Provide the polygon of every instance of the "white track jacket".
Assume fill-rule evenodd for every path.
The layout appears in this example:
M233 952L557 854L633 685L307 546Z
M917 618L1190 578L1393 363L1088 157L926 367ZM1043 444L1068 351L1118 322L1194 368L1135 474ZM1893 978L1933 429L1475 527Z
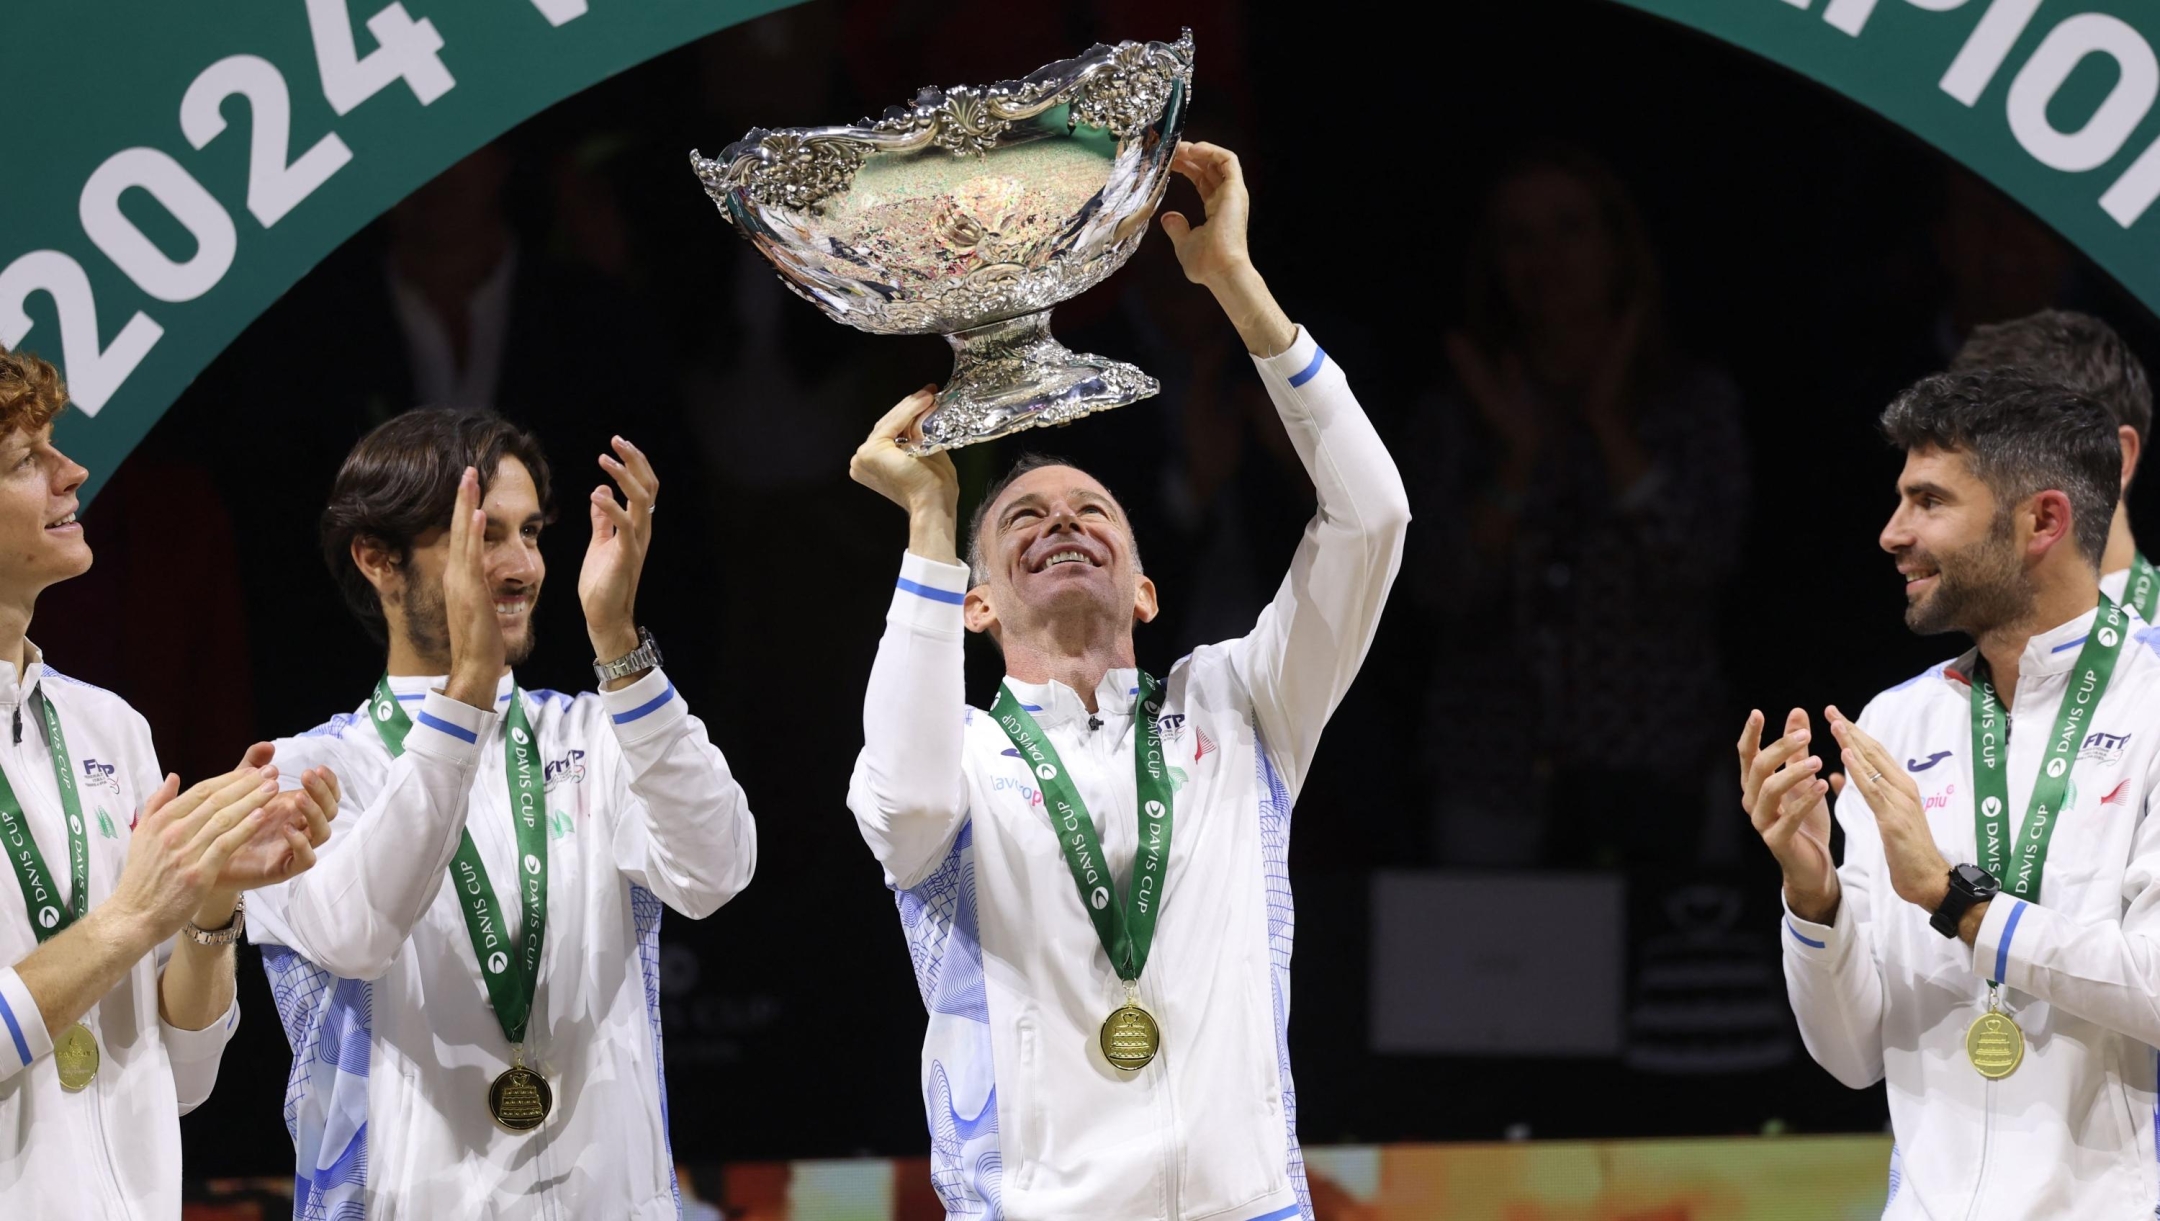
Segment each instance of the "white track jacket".
M502 717L446 698L440 678L392 678L392 688L414 723L396 760L370 722L368 703L276 748L282 778L296 783L306 766L330 765L341 779L346 809L312 871L250 900L249 915L295 1055L285 1109L297 1151L296 1217L396 1221L673 1221L679 1210L668 1137L658 1002L657 934L663 903L694 919L711 913L748 884L755 864L755 829L740 786L662 671L618 691L575 696L526 690L526 709L540 746L549 827L547 929L526 1054L553 1087L554 1112L538 1130L518 1136L496 1127L486 1106L488 1087L511 1057L445 869L469 828L514 938L523 934L514 888L516 849L505 771ZM508 677L498 689L499 707L512 695Z
M2160 632L2131 615L2131 638L2086 729L2035 903L2001 895L1991 902L1973 948L1934 932L1924 911L1892 893L1874 816L1856 788L1848 785L1835 811L1847 833L1840 908L1827 927L1788 916L1781 934L1789 993L1805 1043L1816 1060L1850 1088L1885 1080L1895 1137L1886 1221L2017 1221L2153 1217L2160 1192L2154 1128L2160 1037L2160 818L2152 817L2160 775ZM1859 719L1919 784L1934 840L1951 863L1976 862L1968 653L1876 697ZM2008 773L2013 829L2022 830L2033 785L2093 612L2031 639L2021 658L2009 715ZM2008 1078L1990 1083L1973 1068L1964 1050L1967 1027L1985 1008L1989 978L2002 981L2002 1004L2026 1033L2025 1060Z
M991 716L964 706L961 603L968 571L907 554L871 676L864 715L867 742L852 777L849 804L896 897L929 1020L921 1066L934 1182L951 1217L1049 1221L1272 1221L1309 1215L1286 1039L1294 916L1286 864L1291 809L1321 732L1362 662L1398 566L1409 511L1399 475L1338 369L1303 331L1289 352L1255 363L1318 490L1319 507L1280 589L1247 637L1198 649L1170 669L1159 724L1177 788L1163 906L1139 994L1163 1032L1161 1054L1136 1075L1112 1069L1098 1050L1098 1028L1125 995L1076 892L1031 772ZM1113 670L1098 689L1099 729L1070 688L1011 683L1061 755L1095 822L1120 895L1128 889L1136 845L1134 670Z
M203 1031L182 1031L159 1017L158 980L171 944L142 960L81 1019L95 1034L101 1051L97 1077L80 1093L62 1089L44 1019L12 966L0 969L0 1217L78 1221L178 1221L181 1202L180 1117L212 1092L223 1049L238 1021L237 1003ZM125 864L131 826L162 778L145 719L110 692L66 678L33 659L19 683L12 665L0 662L0 764L24 809L32 836L63 897L69 899L68 840L39 701L51 699L60 717L88 835L90 909L109 898ZM17 964L38 948L13 868L0 864L0 963Z

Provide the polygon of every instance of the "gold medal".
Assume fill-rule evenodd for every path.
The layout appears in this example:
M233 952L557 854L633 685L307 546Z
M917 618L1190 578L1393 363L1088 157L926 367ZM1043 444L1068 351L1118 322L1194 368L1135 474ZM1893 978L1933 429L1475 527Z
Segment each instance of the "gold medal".
M1129 999L1128 1003L1112 1013L1101 1026L1100 1045L1105 1057L1113 1067L1126 1072L1136 1072L1147 1066L1158 1053L1160 1042L1159 1028L1150 1014Z
M100 1050L95 1037L85 1024L77 1022L64 1031L54 1044L54 1060L63 1088L71 1092L81 1091L95 1079L100 1062Z
M2025 1042L2021 1029L2009 1015L1992 1008L1970 1024L1965 1040L1968 1057L1977 1071L1985 1078L1997 1080L2007 1077L2019 1067L2025 1050Z
M489 1110L495 1122L508 1131L521 1134L532 1131L544 1123L552 1109L552 1090L543 1077L523 1065L521 1057L497 1077L490 1086L488 1097Z

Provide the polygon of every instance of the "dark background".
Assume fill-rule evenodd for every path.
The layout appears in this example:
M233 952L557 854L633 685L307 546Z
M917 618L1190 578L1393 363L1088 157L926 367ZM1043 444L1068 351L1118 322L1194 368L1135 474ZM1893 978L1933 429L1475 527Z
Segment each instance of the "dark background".
M816 1L663 56L536 117L349 242L267 313L205 373L120 469L87 516L97 569L49 595L33 633L62 669L117 688L150 717L166 764L191 778L225 768L253 738L295 733L362 702L382 656L340 606L315 545L315 518L339 459L362 431L420 398L390 290L392 269L429 284L497 266L503 236L517 249L493 405L539 431L557 466L556 503L577 505L608 433L623 432L656 455L665 502L641 602L678 684L737 770L758 817L762 861L752 888L709 920L665 923L664 1014L676 1150L685 1161L921 1152L925 1139L916 1075L922 1016L890 897L843 804L860 695L905 537L901 513L845 478L848 453L887 405L950 367L939 340L872 337L835 324L784 292L715 213L684 164L690 147L713 153L751 127L847 121L933 83L988 83L1105 40L1197 34L1192 136L1240 151L1253 192L1253 257L1288 311L1327 345L1407 471L1428 470L1462 410L1441 336L1464 322L1466 260L1496 174L1523 151L1557 140L1608 162L1646 219L1675 352L1736 385L1746 499L1734 554L1694 596L1716 630L1698 641L1723 744L1750 707L1851 707L1963 645L1905 633L1897 575L1875 544L1897 466L1871 422L1899 386L1937 367L1963 327L2057 303L2098 311L2152 353L2153 319L2077 258L2038 278L1945 238L1953 213L2031 230L2032 222L1959 183L1934 151L1782 69L1612 4L1578 0L1316 12L1229 3ZM1444 536L1461 508L1420 482L1410 558L1362 677L1333 724L1298 806L1292 861L1300 920L1292 1042L1306 1143L1881 1129L1882 1092L1843 1090L1797 1049L1777 985L1757 995L1782 1063L1746 1072L1648 1072L1637 1058L1475 1059L1376 1055L1367 1049L1368 878L1375 869L1463 865L1431 813L1455 781L1433 748L1460 728L1434 708L1455 639ZM1271 592L1311 506L1228 327L1157 236L1109 283L1059 310L1058 334L1073 346L1133 359L1166 382L1162 399L959 455L972 489L1026 446L1055 449L1100 472L1129 505L1169 613L1139 636L1143 664L1162 668L1197 641L1238 633ZM1726 931L1775 978L1775 874L1706 748L1676 766L1701 782L1547 791L1541 845L1506 868L1622 868L1629 879L1631 972L1656 953L1677 892L1741 904ZM252 950L241 963L243 1023L212 1100L183 1123L191 1175L282 1174L291 1161L279 1114L289 1056ZM547 536L551 580L526 685L584 689L589 655L573 591L587 528L574 514ZM1571 842L1572 829L1607 816L1652 828L1656 849ZM1612 732L1653 735L1672 710L1649 697L1624 703ZM1513 728L1543 761L1571 748L1534 715ZM976 650L969 694L985 701L997 659Z

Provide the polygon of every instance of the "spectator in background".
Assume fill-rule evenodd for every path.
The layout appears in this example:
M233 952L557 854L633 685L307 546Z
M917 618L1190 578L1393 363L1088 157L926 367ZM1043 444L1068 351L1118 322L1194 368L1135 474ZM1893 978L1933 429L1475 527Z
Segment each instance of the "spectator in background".
M1516 158L1491 189L1468 264L1467 327L1445 340L1454 381L1417 424L1427 434L1410 455L1412 496L1429 497L1411 571L1439 642L1426 726L1438 854L1448 862L1610 864L1627 861L1692 862L1700 823L1673 815L1672 793L1701 794L1713 772L1724 686L1718 658L1723 586L1735 563L1749 494L1737 389L1722 372L1681 359L1665 336L1658 269L1637 211L1623 185L1596 157L1556 146Z
M2152 392L2144 366L2112 328L2096 317L2071 311L2046 310L2014 321L1977 327L1952 360L1951 371L2018 367L2097 402L2113 417L2122 454L2120 498L2115 507L2106 547L2100 559L2101 590L2120 603L2129 592L2131 605L2150 623L2160 606L2160 575L2138 549L2130 527L2127 498L2152 420Z

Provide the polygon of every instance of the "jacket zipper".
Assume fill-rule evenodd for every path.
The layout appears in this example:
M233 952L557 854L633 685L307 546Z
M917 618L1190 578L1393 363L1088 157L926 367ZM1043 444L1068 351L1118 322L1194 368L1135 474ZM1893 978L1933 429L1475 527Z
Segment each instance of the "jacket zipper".
M1986 1101L1983 1112L1983 1138L1979 1169L1972 1195L1965 1213L1966 1221L1972 1221L1982 1201L1989 1168L1988 1160L1992 1142L1992 1125L1996 1088L1996 1082L1990 1080L1984 1085Z
M1163 1055L1159 1055L1151 1070L1157 1075L1163 1110L1167 1112L1167 1120L1163 1128L1163 1144L1167 1201L1169 1205L1167 1212L1168 1221L1177 1221L1182 1215L1180 1170L1176 1134L1178 1130L1176 1099L1169 1080L1167 1063Z
M97 1135L97 1147L106 1186L111 1199L118 1208L116 1216L129 1217L135 1216L120 1186L113 1168L113 1162L109 1139L104 1122L103 1094L102 1081L94 1082L91 1090L93 1119Z
M1167 1221L1178 1221L1182 1214L1177 1132L1177 1107L1167 1068L1165 1048L1145 1071L1150 1076L1159 1111L1163 1116L1161 1143ZM1118 747L1123 741L1107 741L1107 736L1096 732L1097 722L1091 717L1087 738L1098 763L1106 767L1111 775L1117 775ZM1134 736L1134 750L1139 749L1137 718L1126 730ZM1142 996L1144 1006L1150 998ZM1159 1004L1152 1011L1161 1012Z

